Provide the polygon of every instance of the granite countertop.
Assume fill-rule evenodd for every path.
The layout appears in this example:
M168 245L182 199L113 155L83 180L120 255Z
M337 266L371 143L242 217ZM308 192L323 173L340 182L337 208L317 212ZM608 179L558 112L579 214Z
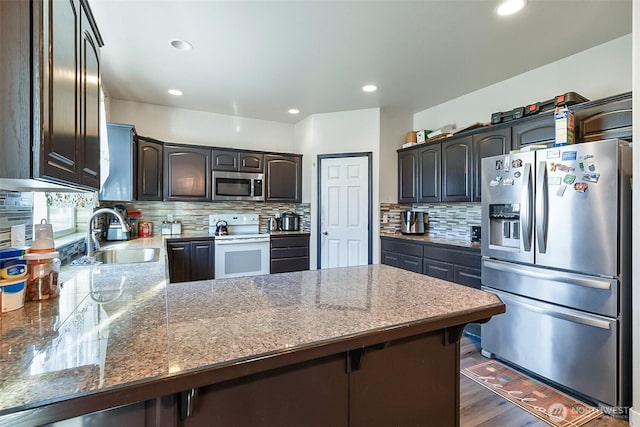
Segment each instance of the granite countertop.
M389 237L393 238L419 242L454 246L475 249L480 249L480 242L471 242L470 240L466 239L451 237L440 234L434 234L432 235L428 233L422 234L411 234L391 233L388 232L380 234L380 237Z
M505 310L495 295L383 265L374 265L228 279L168 284L164 241L173 236L158 236L117 243L111 248L160 247L162 252L158 262L131 264L63 267L60 276L63 286L57 299L25 303L24 308L2 314L0 318L1 337L0 350L0 424L15 412L109 391L118 391L134 385L138 387L197 373L309 347L328 344L413 325L456 318L461 315L486 318ZM87 408L99 408L95 400Z

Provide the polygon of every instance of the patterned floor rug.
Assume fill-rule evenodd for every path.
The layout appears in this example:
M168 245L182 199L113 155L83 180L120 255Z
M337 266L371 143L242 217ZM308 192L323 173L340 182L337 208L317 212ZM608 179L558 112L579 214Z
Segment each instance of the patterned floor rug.
M590 421L603 415L599 409L592 407L531 378L526 376L499 362L491 360L461 370L462 374L527 411L550 425L557 427L578 427Z

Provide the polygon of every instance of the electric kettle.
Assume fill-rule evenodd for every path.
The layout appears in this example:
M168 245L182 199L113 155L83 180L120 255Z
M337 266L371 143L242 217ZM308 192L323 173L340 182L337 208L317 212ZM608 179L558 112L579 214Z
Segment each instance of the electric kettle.
M223 220L220 220L216 222L216 229L215 234L218 235L227 235L228 233L228 225L227 221Z

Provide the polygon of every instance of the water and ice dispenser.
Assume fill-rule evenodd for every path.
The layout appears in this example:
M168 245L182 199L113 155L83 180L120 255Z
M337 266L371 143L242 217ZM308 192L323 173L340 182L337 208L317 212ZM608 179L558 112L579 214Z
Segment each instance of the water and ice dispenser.
M520 248L520 204L493 204L489 205L489 244L493 246Z

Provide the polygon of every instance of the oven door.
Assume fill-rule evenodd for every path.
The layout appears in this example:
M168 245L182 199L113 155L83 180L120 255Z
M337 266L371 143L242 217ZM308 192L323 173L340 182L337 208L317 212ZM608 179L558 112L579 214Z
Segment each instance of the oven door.
M216 238L215 243L215 279L269 274L270 270L270 244L269 240L259 239L243 239L245 238L220 239Z

